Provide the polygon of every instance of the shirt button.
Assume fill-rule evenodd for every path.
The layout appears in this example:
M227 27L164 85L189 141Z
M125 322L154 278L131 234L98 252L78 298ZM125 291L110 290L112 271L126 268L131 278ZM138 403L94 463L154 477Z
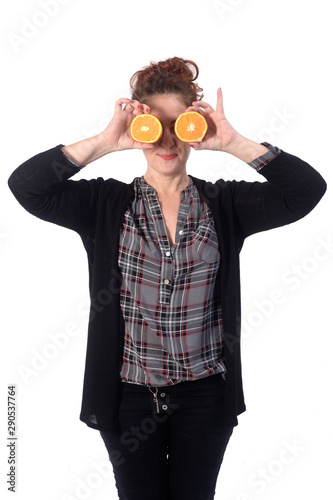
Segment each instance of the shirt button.
M170 284L170 280L168 279L164 279L164 283L166 284Z
M164 392L160 394L161 397L165 397L165 393Z
M168 408L168 406L166 405L162 405L162 409L165 410L169 409Z
M171 254L168 250L166 253L166 256L170 256Z
M179 233L179 235L182 235L184 231L182 230L180 230Z

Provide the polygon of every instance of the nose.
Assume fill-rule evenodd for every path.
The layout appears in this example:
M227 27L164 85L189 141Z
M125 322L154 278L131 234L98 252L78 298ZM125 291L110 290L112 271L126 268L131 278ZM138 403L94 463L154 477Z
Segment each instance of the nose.
M163 148L167 149L171 149L174 145L175 144L175 140L174 133L167 127L163 127L163 132L160 140L160 144Z

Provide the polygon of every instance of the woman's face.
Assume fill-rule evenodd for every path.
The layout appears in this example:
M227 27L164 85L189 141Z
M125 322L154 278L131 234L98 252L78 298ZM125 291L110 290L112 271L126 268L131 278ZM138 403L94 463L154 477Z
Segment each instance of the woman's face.
M168 176L185 172L186 165L191 149L189 145L178 138L174 131L174 124L180 113L183 113L187 106L179 96L174 94L162 94L160 95L155 95L145 99L144 103L150 107L150 113L159 117L163 127L163 132L160 140L154 143L154 148L143 150L146 158L148 170L152 170L159 174Z

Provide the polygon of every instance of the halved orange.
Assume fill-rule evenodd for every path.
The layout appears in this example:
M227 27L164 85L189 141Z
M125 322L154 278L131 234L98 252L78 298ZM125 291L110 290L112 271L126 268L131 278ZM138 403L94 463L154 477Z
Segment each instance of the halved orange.
M175 123L174 129L176 134L178 138L184 142L197 142L201 141L204 137L207 131L208 127L207 123L205 119L200 113L193 111L190 111L180 114Z
M140 114L135 117L131 123L130 131L132 138L136 141L144 143L153 143L159 140L162 134L163 129L160 120L156 116L149 114Z

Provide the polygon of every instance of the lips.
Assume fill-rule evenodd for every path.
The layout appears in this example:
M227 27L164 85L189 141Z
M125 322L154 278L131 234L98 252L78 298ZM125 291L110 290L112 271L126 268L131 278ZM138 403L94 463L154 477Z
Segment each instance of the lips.
M158 156L162 158L164 160L168 161L172 160L177 157L177 154L159 154Z

